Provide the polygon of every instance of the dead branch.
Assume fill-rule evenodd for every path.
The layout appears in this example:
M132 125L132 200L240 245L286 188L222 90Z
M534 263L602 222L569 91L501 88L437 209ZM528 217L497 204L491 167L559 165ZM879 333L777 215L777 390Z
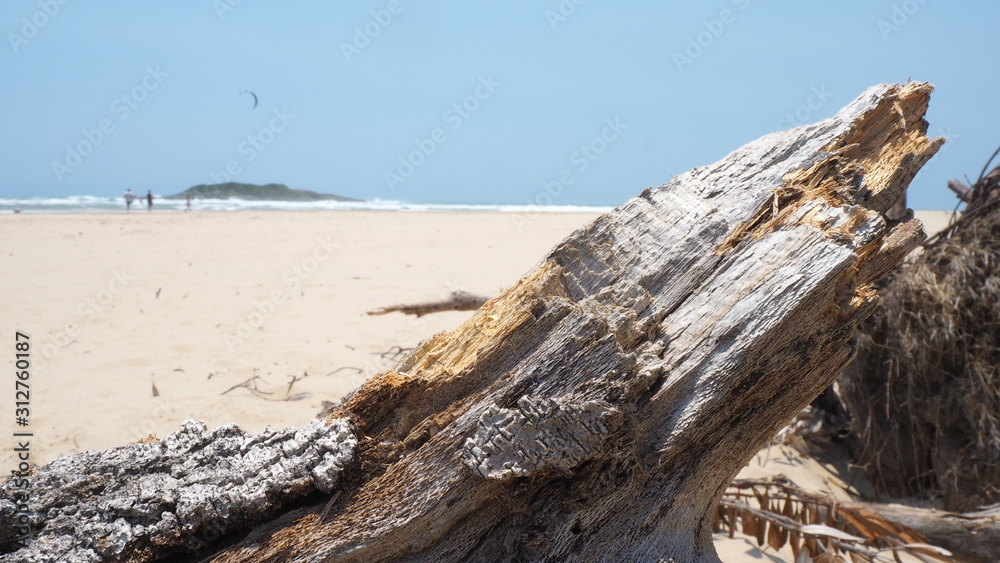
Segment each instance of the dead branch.
M967 203L971 201L973 190L963 182L957 179L949 179L946 186L955 193L960 200Z
M255 394L272 394L272 393L260 390L257 388L256 383L259 380L263 381L259 375L255 374L254 376L242 382L231 387L219 395L224 395L238 388L245 388Z
M291 378L288 386L286 390L286 400L292 400L288 399L291 390L294 384L298 381L303 379L309 375L305 370L302 376L291 375L287 376Z
M364 370L363 369L351 366L343 366L332 371L326 374L328 376L332 375L344 370L353 370L361 374Z
M447 299L410 304L400 304L379 308L365 313L369 315L382 315L394 312L401 312L419 317L428 314L445 311L462 311L478 309L491 298L463 291L453 291Z
M384 359L394 360L404 353L410 351L414 349L413 347L403 347L396 345L383 352L375 352L371 355L377 355Z

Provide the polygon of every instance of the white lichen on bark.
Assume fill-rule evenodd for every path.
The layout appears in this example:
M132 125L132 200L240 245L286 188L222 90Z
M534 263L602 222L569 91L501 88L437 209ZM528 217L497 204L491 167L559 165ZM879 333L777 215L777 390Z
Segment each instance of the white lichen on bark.
M210 430L200 421L188 420L175 432L160 440L117 447L102 452L90 451L59 458L39 469L30 478L29 522L34 532L27 540L27 546L0 557L1 562L90 562L131 559L153 549L159 557L172 551L196 551L219 537L267 518L289 501L317 490L328 492L336 485L339 475L352 457L357 442L345 420L333 420L328 424L315 420L299 428L276 429L269 427L259 433L246 432L231 424ZM0 540L8 549L14 545L11 533L17 526L18 508L12 500L13 481L9 480L0 487L0 529L7 531Z

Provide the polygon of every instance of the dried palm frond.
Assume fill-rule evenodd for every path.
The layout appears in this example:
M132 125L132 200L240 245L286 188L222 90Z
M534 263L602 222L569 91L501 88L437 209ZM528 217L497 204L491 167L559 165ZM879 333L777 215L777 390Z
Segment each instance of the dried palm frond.
M835 498L807 492L787 483L759 480L737 480L730 485L719 502L714 521L714 531L728 531L731 538L737 530L756 539L758 545L778 550L788 544L797 562L884 562L899 561L899 553L906 553L921 560L952 562L951 552L932 545L919 533L863 509L839 503Z

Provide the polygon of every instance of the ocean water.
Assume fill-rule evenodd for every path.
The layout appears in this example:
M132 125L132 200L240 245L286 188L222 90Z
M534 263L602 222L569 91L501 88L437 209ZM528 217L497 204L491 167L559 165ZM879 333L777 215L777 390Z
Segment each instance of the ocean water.
M552 205L548 206L497 204L454 204L410 203L401 201L383 200L342 202L336 201L295 202L242 200L237 199L192 199L193 211L230 211L253 210L305 211L328 210L369 210L392 211L492 211L518 213L559 212L586 212L601 213L609 211L612 207L604 206ZM124 198L80 195L63 197L30 197L20 198L0 197L0 214L13 212L17 208L23 213L96 213L125 212ZM186 206L185 200L171 200L158 198L154 193L154 212L173 211L183 211ZM139 196L133 204L134 209L145 210L145 200Z

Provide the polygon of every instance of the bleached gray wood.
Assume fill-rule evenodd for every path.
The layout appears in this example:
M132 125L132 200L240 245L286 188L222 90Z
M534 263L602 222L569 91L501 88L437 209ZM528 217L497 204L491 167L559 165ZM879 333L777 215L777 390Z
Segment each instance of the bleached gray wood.
M910 83L872 87L831 119L757 139L710 166L696 168L655 189L651 188L567 238L534 270L451 333L437 335L406 356L394 369L367 382L330 416L349 421L359 443L331 501L280 516L217 555L216 561L717 561L711 538L711 513L724 488L757 450L838 374L851 357L854 328L876 305L870 283L893 266L925 236L917 221L887 222L883 215L942 141L925 137L929 84Z
M232 424L210 430L201 422L189 421L163 439L61 457L23 479L8 479L0 489L0 545L7 549L24 546L0 558L3 563L57 562L82 563L155 559L175 552L187 553L205 549L221 536L265 519L290 501L317 490L332 491L344 466L351 458L356 442L347 424L340 419L325 423L315 420L300 428L268 429L260 433L244 432ZM18 506L22 492L28 496L27 511ZM20 539L25 524L34 532Z
M953 191L960 200L967 203L971 201L972 195L972 189L960 180L956 179L949 179L946 186Z
M392 371L369 382L335 414L353 419L361 437L354 482L322 518L307 514L260 528L216 560L364 561L717 561L711 541L711 512L724 487L763 444L837 375L851 357L855 325L870 313L877 299L868 284L893 266L924 237L918 222L887 223L882 214L901 196L913 175L942 143L924 136L929 85L913 83L872 87L830 120L762 137L708 167L697 168L656 189L650 189L570 236L521 282L485 306L461 328L423 344Z

